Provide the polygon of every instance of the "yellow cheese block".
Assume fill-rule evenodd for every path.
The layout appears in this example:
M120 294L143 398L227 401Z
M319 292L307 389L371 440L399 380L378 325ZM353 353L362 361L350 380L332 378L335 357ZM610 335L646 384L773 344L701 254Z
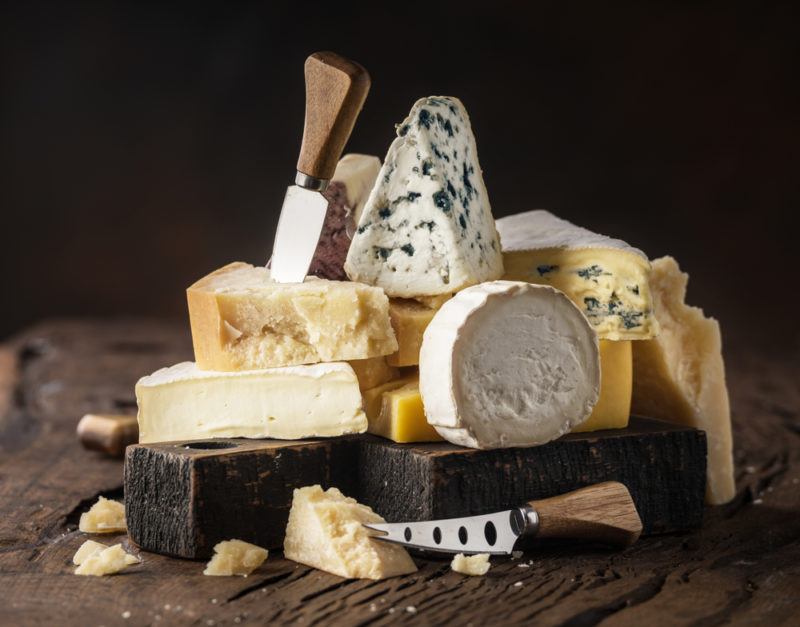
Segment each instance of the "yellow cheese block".
M422 400L419 392L418 375L414 374L385 384L364 393L364 406L368 419L368 432L385 437L399 443L442 441L441 437L426 420Z
M228 265L199 280L187 290L190 320L195 356L198 367L203 370L228 371L257 370L275 367L365 359L394 353L398 348L388 315L388 299L381 289L349 281L330 281L308 276L303 283L276 283L271 278L268 269L237 262Z
M577 427L571 432L584 432L610 429L625 428L628 424L631 407L632 389L632 341L620 341L600 340L599 345L600 350L601 382L599 399L588 419Z
M419 355L424 331L437 312L437 308L431 308L415 300L410 299L392 298L389 304L389 315L399 347L398 351L388 356L387 361L390 365L401 367L419 365Z
M386 357L381 356L365 359L348 361L354 371L359 383L360 388L363 392L387 382L400 377L400 372L396 367L390 366L387 362Z

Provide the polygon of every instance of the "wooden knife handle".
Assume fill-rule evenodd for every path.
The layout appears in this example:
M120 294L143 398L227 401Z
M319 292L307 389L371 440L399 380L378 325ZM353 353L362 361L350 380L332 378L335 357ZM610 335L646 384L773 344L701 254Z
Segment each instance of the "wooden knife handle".
M303 139L297 166L299 172L318 179L330 180L370 88L370 78L368 72L359 64L331 52L317 52L308 57L305 64L306 98L306 107Z
M633 544L638 538L642 530L641 520L628 490L623 484L616 482L605 482L554 497L528 503L538 514L539 523L537 537L550 538L576 539L588 541L595 541L624 547Z

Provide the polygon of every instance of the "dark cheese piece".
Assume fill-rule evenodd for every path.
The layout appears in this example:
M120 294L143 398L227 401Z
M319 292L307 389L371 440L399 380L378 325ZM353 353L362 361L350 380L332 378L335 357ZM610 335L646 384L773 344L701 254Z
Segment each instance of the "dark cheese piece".
M331 280L348 280L343 268L351 241L348 230L351 234L355 226L354 219L348 206L346 186L342 182L332 181L323 193L329 204L318 244L308 274Z

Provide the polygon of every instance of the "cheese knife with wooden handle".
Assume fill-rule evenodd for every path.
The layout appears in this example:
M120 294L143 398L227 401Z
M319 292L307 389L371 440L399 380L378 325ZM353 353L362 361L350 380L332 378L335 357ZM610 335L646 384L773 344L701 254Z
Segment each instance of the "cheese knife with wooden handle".
M642 524L630 494L623 484L616 482L604 482L561 495L528 503L519 508L483 515L420 522L365 524L368 528L381 533L375 539L396 543L415 549L448 553L486 553L498 555L510 555L519 539L529 537L569 539L602 543L620 547L629 546L637 540L642 530Z
M306 110L303 139L297 167L296 184L288 188L279 220L270 263L271 275L274 280L282 283L301 282L305 279L318 243L329 202L322 195L334 173L338 161L365 100L370 86L370 76L361 65L331 52L317 52L308 57L305 64L306 96Z

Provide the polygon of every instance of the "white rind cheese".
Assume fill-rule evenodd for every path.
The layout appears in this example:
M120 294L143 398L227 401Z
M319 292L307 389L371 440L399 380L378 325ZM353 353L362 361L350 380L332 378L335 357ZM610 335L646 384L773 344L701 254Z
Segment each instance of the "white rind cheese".
M365 523L384 523L384 519L367 506L360 504L354 499L346 497L336 487L323 491L319 484L299 489L295 489L284 541L284 554L286 558L346 578L380 579L415 572L416 566L405 549L401 546L374 539L372 531L364 527Z
M332 182L341 182L345 186L348 205L354 219L355 224L357 224L364 207L377 178L381 165L380 159L376 156L351 153L343 156L337 164Z
M136 386L140 443L223 437L297 439L308 437L328 437L365 432L367 427L358 381L352 367L345 363L330 363L236 372L203 371L193 362L185 362L158 371L139 380Z
M544 444L568 432L589 416L599 396L600 372L598 339L592 327L574 304L562 293L552 288L520 282L496 281L467 288L444 304L425 331L420 357L420 389L427 419L441 436L454 444L484 449Z
M653 340L633 343L633 390L632 409L634 413L694 427L706 432L708 451L706 501L711 504L721 504L730 501L736 495L730 408L726 382L719 323L714 318L705 318L702 309L684 304L689 275L681 272L677 262L670 256L653 261L652 288L661 327L661 334Z
M650 271L650 264L645 254L621 240L600 235L561 219L546 211L535 210L502 218L496 222L502 241L505 273L503 278L552 286L564 292L586 315L601 339L614 340L650 339L658 333L658 326L653 311L648 279Z
M476 145L466 110L458 99L449 97L429 97L418 100L398 130L361 216L348 253L345 270L350 279L382 287L389 296L405 297L432 296L451 293L470 285L499 278L503 271L500 245L478 159Z

